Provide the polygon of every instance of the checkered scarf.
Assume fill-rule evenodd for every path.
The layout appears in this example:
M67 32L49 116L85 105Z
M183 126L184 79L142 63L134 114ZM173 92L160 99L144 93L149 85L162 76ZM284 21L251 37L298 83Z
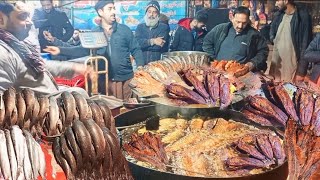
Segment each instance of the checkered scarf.
M35 72L37 76L41 75L45 70L45 63L40 54L35 48L35 47L30 44L27 42L23 41L19 41L16 37L6 30L0 29L0 39L6 43L13 49L15 50L15 51L26 64L31 67L31 69Z

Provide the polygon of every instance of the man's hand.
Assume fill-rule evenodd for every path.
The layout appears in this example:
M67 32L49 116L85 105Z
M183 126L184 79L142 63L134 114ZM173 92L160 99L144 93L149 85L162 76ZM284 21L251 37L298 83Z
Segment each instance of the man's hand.
M251 71L254 69L254 64L251 62L249 62L244 65L246 66L250 69L248 70Z
M54 41L54 37L52 35L49 31L43 31L43 33L44 37L47 41L52 42Z
M239 77L244 75L248 73L250 71L248 66L244 65L246 66L244 66L241 68L235 71L234 74L235 77Z
M154 44L162 47L165 43L166 42L163 38L165 37L156 37L158 38L153 38L152 40Z
M295 75L294 79L293 80L296 85L298 85L303 84L305 80L305 76Z
M45 52L47 52L51 54L52 55L56 55L60 54L60 49L58 47L54 46L48 46L44 49L42 50Z
M97 78L97 74L93 69L91 66L87 66L83 64L75 63L73 66L73 70L75 74L81 74L88 77L92 80L96 79Z

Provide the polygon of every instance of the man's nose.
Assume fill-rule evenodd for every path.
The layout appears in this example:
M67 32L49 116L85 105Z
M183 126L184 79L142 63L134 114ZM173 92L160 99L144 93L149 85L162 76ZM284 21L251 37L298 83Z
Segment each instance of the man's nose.
M33 25L33 23L31 17L28 17L26 20L26 24L29 25Z

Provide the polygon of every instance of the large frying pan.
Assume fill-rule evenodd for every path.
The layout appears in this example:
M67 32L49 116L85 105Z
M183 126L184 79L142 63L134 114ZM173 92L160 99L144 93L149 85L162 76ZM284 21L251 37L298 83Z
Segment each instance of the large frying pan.
M240 113L232 110L224 110L222 111L217 109L199 108L196 109L192 108L184 108L165 106L157 105L153 105L135 109L119 115L115 117L117 127L122 126L126 126L135 124L141 122L145 120L149 117L158 114L163 118L166 117L176 117L178 113L184 117L193 117L194 115L198 115L210 117L221 117L225 119L232 119L236 121L243 122L257 126L257 125L245 120L244 116ZM213 180L222 179L228 179L251 180L285 180L288 174L287 163L284 164L270 171L260 174L242 177L232 178L214 178L194 177L186 176L165 172L158 171L153 169L146 168L133 163L129 162L130 167L133 175L136 180L188 180L215 179Z

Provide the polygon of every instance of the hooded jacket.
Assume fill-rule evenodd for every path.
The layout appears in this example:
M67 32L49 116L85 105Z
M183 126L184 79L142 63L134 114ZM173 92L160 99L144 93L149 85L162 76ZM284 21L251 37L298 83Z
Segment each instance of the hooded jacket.
M203 51L202 47L203 41L204 38L207 32L208 31L203 30L199 32L196 33L195 36L190 27L190 24L193 19L191 18L185 18L178 21L178 27L175 32L174 35L170 48L171 51Z

